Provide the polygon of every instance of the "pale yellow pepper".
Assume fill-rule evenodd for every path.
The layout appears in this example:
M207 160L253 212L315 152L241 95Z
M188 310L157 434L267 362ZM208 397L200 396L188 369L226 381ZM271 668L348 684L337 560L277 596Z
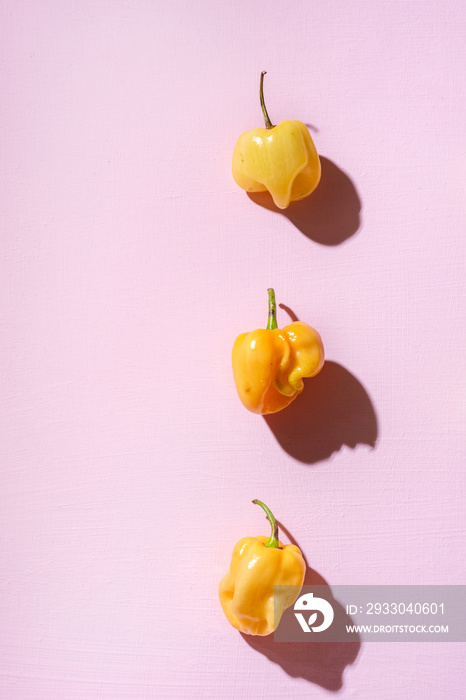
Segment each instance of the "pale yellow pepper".
M252 502L259 505L265 510L272 527L271 538L261 536L242 538L234 548L229 571L219 584L219 597L222 608L230 624L242 633L263 636L271 634L279 624L283 612L297 600L303 584L306 570L306 565L300 549L294 545L283 545L278 538L278 527L275 519L269 508L258 499ZM274 586L281 586L278 590Z
M233 154L232 173L237 184L243 189L249 192L260 192L269 191L277 208L286 209L292 201L301 200L313 192L321 178L321 167L318 154L306 125L298 120L284 120L275 126L270 122L263 97L263 71L261 75L260 90L260 97L266 128L257 128L243 133L238 139Z
M241 334L236 338L232 352L232 365L235 384L239 397L246 408L251 412L264 415L277 412L289 405L304 389L303 378L315 376L321 369L324 363L324 350L322 340L318 332L306 323L298 321L292 323L282 329L277 329L275 295L273 289L269 289L269 317L267 328Z

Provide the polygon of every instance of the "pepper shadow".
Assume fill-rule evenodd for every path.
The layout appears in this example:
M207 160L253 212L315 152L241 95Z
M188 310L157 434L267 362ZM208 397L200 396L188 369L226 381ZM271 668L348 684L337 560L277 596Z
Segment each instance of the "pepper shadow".
M328 158L320 156L322 173L320 183L314 192L303 200L291 203L287 209L282 210L275 206L269 192L253 193L247 193L250 199L256 204L270 211L283 215L307 237L323 245L334 246L342 243L356 233L360 226L361 201L355 186L347 174Z
M303 391L285 410L263 417L281 446L289 455L302 462L312 464L327 459L345 445L354 449L359 444L364 444L374 448L378 437L377 417L368 393L357 379L341 365L332 361L326 361L320 373L312 379L304 380L305 386Z
M275 642L273 634L264 637L242 634L243 639L255 650L265 656L271 661L278 664L289 676L302 678L327 690L335 692L341 689L343 685L343 674L346 667L354 662L358 655L361 647L360 638L358 634L356 640L348 642ZM334 611L335 619L339 625L350 625L354 624L342 605L333 597L330 602ZM307 566L304 585L329 585L321 575ZM286 533L293 544L297 543L280 524L280 529Z

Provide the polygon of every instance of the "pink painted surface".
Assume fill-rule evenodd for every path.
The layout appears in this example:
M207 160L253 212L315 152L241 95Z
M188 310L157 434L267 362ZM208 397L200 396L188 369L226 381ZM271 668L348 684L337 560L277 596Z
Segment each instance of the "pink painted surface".
M263 498L299 543L311 567L331 585L358 583L465 583L465 219L465 5L461 0L418 2L245 2L123 0L5 1L1 5L1 286L0 695L4 700L109 700L153 698L329 698L420 700L464 697L464 644L366 644L358 648L304 645L300 659L260 643L249 644L227 624L217 600L217 583L228 567L233 544L244 535L265 533L267 526L251 498ZM245 412L236 396L230 370L230 350L236 334L265 324L267 286L274 286L280 302L321 331L329 364L287 412L266 420ZM231 153L238 134L262 123L257 94L260 70L267 69L266 92L271 119L297 118L309 124L323 162L323 180L313 198L282 214L249 197L235 186L230 173ZM287 310L280 310L279 323L289 322Z

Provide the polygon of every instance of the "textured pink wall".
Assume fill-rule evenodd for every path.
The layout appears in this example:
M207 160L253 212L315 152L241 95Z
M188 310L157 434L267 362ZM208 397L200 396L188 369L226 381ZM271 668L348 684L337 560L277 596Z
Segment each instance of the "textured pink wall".
M463 644L367 644L360 647L304 645L300 659L267 643L247 642L227 624L217 600L217 582L227 569L233 544L245 534L263 534L266 524L251 498L267 502L300 545L314 571L331 585L358 583L465 583L465 417L465 52L466 6L462 1L246 2L127 0L5 0L1 5L1 348L0 695L4 700L139 700L143 698L325 698L330 694L361 700L434 700L464 697ZM236 396L230 370L230 350L236 334L265 324L267 286L275 286L278 300L322 332L329 363L288 412L266 420L245 412ZM236 136L262 122L257 96L260 70L267 69L266 94L271 119L295 118L309 123L323 161L324 179L314 197L282 214L249 197L235 186L229 168Z

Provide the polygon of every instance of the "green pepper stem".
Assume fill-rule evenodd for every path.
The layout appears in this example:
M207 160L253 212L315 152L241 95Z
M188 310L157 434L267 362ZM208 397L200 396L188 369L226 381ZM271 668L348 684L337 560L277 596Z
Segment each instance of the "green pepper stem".
M273 288L268 288L268 322L266 328L268 330L273 330L278 327L276 317L276 308L275 293Z
M260 101L266 127L268 129L274 128L274 126L271 122L265 105L263 90L263 86L264 76L266 73L266 71L262 71L260 81Z
M279 534L278 525L272 513L268 507L261 501L257 499L255 499L251 502L258 505L263 508L271 525L272 530L269 541L264 545L269 548L279 548Z

